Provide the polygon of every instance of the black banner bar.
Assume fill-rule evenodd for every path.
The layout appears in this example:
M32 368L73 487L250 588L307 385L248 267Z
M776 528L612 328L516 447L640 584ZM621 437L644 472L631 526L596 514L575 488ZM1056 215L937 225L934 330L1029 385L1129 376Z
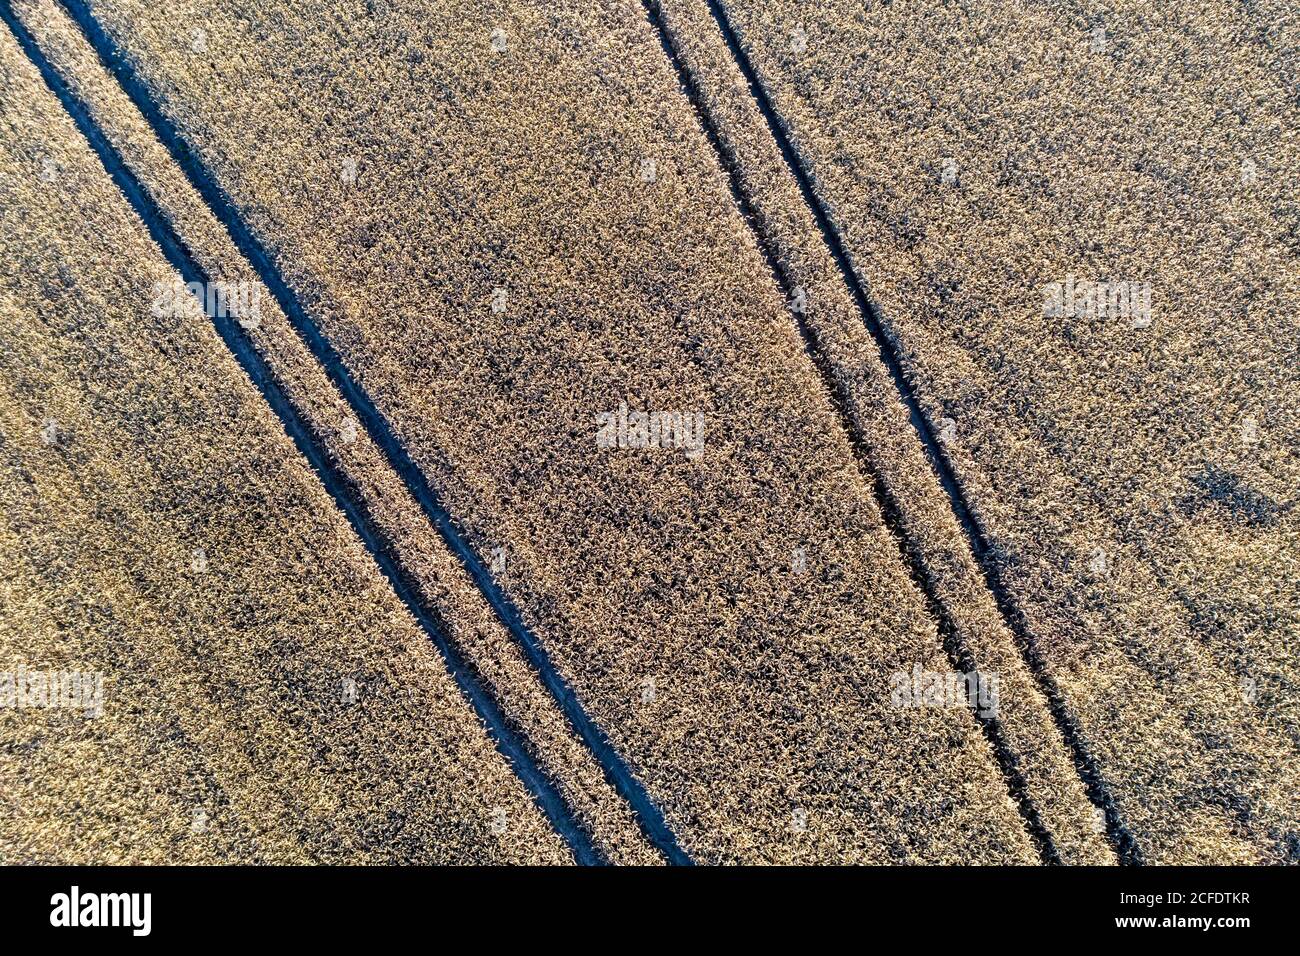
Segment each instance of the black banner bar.
M725 926L739 938L789 927L803 933L849 932L859 939L923 938L985 946L1040 930L1070 941L1132 937L1185 940L1192 935L1231 946L1261 929L1277 933L1290 925L1298 884L1294 868L985 868L608 870L280 868L9 868L0 868L0 920L12 937L75 935L82 944L113 938L127 945L161 940L215 944L243 942L342 945L408 940L431 925L485 926L493 943L517 934L596 938L633 927L647 940L687 925Z

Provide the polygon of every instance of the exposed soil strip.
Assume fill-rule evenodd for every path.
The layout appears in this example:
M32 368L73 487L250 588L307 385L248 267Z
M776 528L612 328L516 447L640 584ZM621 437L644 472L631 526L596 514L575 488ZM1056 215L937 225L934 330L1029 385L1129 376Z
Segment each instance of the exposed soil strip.
M226 194L206 170L159 106L122 51L80 0L60 0L108 70L113 75L217 219L225 225L237 249L245 256L357 417L450 548L463 563L481 592L520 646L576 732L599 762L607 780L633 809L648 840L674 865L691 865L691 861L644 788L586 712L536 636L527 628L518 610L496 583L487 567L465 539L410 456L366 392L355 381L347 366L313 321Z
M422 607L405 575L367 519L362 506L352 498L346 480L312 438L309 429L274 380L266 364L234 320L201 302L222 339L279 420L345 516L405 606L442 654L456 684L474 708L497 747L559 835L565 840L581 865L598 865L604 862L584 828L580 826L558 790L530 757L525 742L510 726L499 707L443 633L430 612ZM189 282L209 283L206 275L78 99L41 52L31 35L14 14L8 0L0 0L0 16L102 163L171 265Z

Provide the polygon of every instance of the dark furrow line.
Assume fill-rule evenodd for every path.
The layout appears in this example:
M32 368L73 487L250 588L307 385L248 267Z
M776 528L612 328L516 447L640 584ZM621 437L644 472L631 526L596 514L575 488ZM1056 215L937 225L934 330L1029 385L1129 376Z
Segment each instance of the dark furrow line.
M674 866L692 864L657 806L597 724L591 719L539 640L445 510L424 475L388 423L303 306L235 206L162 111L122 50L90 13L83 0L59 0L110 71L213 214L225 226L238 251L246 257L325 372L430 521L469 572L476 585L520 647L576 733L600 764L606 780L633 810L644 835Z
M943 603L939 600L932 578L925 570L919 549L905 532L900 508L872 463L869 451L848 410L848 400L814 332L801 314L790 309L805 349L823 383L838 424L850 442L860 472L867 479L885 525L898 548L905 567L922 598L928 612L935 621L947 656L958 672L976 671L975 660ZM743 186L738 162L726 147L690 73L676 49L670 32L659 13L657 0L642 0L643 5L703 130L727 177L734 202L753 232L757 246L788 303L795 287L768 237L759 229L757 212ZM975 717L996 760L1008 790L1019 811L1026 830L1042 861L1051 864L1061 863L1060 854L1031 797L1017 757L998 719Z
M704 0L728 47L799 189L872 337L923 448L957 518L987 586L1042 694L1065 742L1090 800L1105 811L1108 837L1123 864L1137 865L1143 862L1142 851L1126 822L1078 723L1049 670L1024 613L1011 596L985 532L975 516L952 465L936 439L916 393L903 369L900 346L879 315L849 258L839 234L806 169L719 0Z
M351 493L345 478L314 440L310 429L278 385L265 362L236 322L197 296L226 346L280 421L285 430L349 522L401 601L443 656L454 681L474 709L496 747L510 765L534 801L582 865L598 865L605 862L553 782L534 762L522 737L514 731L505 715L417 597L415 590ZM210 279L95 122L90 113L50 63L12 9L9 0L0 0L0 17L76 125L170 264L189 282L207 284Z

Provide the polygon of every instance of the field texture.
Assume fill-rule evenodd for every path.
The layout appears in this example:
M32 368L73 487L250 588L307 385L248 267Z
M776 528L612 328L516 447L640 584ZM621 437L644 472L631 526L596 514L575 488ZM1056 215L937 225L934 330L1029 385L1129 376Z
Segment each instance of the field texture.
M52 0L15 4L23 22L39 32L43 48L69 80L91 114L208 275L253 286L258 291L259 321L247 329L251 343L265 358L279 384L306 419L316 439L341 470L418 591L460 651L481 674L512 721L526 734L540 763L551 774L604 854L615 863L653 863L659 858L640 835L631 810L602 778L600 766L573 736L562 715L469 578L424 518L393 470L302 341L293 332L285 314L199 194L170 156L69 16Z
M9 95L0 108L0 192L4 209L3 260L25 265L0 280L0 416L0 530L5 556L0 632L8 673L86 673L103 682L77 707L34 706L0 711L0 854L7 862L434 861L564 862L568 855L452 684L434 649L411 621L196 305L158 317L151 308L153 284L172 278L163 258L8 33L0 36L0 71Z
M738 1L714 6L733 27L886 325L995 552L996 563L1111 782L1129 823L1152 861L1286 858L1296 853L1297 523L1297 218L1292 171L1297 158L1294 70L1278 20L1236 4L1125 4L1103 15L1067 4L928 6Z
M0 675L71 668L104 677L102 715L12 703L0 716L1 859L703 863L1280 863L1300 855L1300 529L1297 525L1297 256L1295 55L1281 7L1177 4L1089 13L1065 4L932 6L774 0L504 3L0 0L0 254L0 556Z

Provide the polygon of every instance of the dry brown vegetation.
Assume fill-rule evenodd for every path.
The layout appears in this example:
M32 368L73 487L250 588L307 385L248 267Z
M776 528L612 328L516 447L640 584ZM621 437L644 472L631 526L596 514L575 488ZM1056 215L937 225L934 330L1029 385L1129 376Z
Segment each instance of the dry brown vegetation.
M738 1L725 4L894 334L933 421L953 421L951 451L975 505L1005 557L1006 573L1150 860L1279 859L1296 854L1297 579L1296 211L1289 172L1296 162L1295 104L1286 87L1280 36L1234 4L1128 4L1092 19L1071 5L927 7ZM1068 276L1152 284L1152 324L1144 329L1120 318L1043 316L1043 288Z
M18 14L40 37L45 51L71 81L99 124L168 217L208 275L259 285L260 323L249 332L256 348L265 356L277 379L366 503L367 511L394 546L429 607L434 607L449 637L490 685L507 714L526 735L543 767L557 782L609 860L620 863L653 863L659 859L640 834L630 810L604 780L594 758L575 738L561 713L470 579L423 516L385 459L289 324L282 310L232 243L229 234L203 202L65 12L52 0L17 3Z
M66 710L7 709L0 713L0 857L9 862L434 861L562 862L569 857L456 690L436 653L396 600L343 519L196 306L177 317L156 318L150 308L153 283L168 276L167 264L8 32L0 34L0 71L8 94L0 105L0 259L24 265L0 277L0 539L4 557L0 638L5 669L65 669L104 673L103 717L94 720ZM341 692L347 678L358 685L355 703Z
M700 98L687 98L641 3L253 2L98 0L90 5L419 465L513 603L697 862L1039 862L1045 854L1025 825L1028 804L1065 863L1116 860L1036 675L994 599L814 219L704 0L663 0L663 25ZM1297 707L1296 212L1282 172L1296 167L1295 106L1280 78L1297 57L1271 25L1292 14L1265 4L1113 9L1099 46L1084 13L1067 5L950 7L732 0L725 5L901 354L908 375L996 552L1004 580L1143 857L1150 862L1276 862L1300 853ZM199 310L159 320L148 302L167 264L8 33L0 33L0 258L22 266L0 278L0 665L83 666L109 675L105 718L0 711L0 857L72 860L565 861L570 857L450 680L444 665ZM525 657L266 290L251 341L431 610L607 859L661 862ZM16 0L18 13L204 270L227 281L257 281L251 265L55 0ZM963 708L894 707L890 677L901 670L953 671L936 613L1002 692L995 731ZM1067 276L1152 283L1153 323L1042 315L1043 286ZM703 451L597 447L597 416L620 407L703 415ZM712 124L755 220L742 217L696 106ZM1026 786L1020 807L990 739L1004 743ZM343 677L360 685L357 704L339 700Z
M1034 852L970 712L889 708L889 673L916 663L950 669L783 305L640 9L508 8L476 18L445 10L316 10L278 15L227 5L221 18L197 7L160 13L142 4L96 4L96 12L130 52L182 130L236 201L483 552L507 548L504 583L582 699L656 799L686 847L700 860L821 859L1034 860ZM705 455L597 451L593 419L625 398L634 408L703 410L707 423ZM311 102L318 121L286 136L284 101ZM373 80L357 85L340 65L353 62ZM206 54L193 53L189 30L204 29ZM491 310L494 287L507 288L506 312ZM791 554L803 547L809 570L792 574ZM491 49L493 28L506 31L506 52ZM359 171L354 185L338 174L349 158ZM655 182L640 178L642 159L655 160ZM239 70L213 69L238 50Z
M1003 689L1000 719L1034 802L1064 863L1112 863L1112 852L1047 707L971 558L948 500L928 463L862 319L787 165L721 33L703 2L661 3L664 20L698 84L709 114L717 120L722 142L740 172L763 233L770 238L795 295L803 292L804 315L818 346L829 359L849 417L867 447L869 459L900 508L902 527L919 546L923 566L977 665L1000 675Z

